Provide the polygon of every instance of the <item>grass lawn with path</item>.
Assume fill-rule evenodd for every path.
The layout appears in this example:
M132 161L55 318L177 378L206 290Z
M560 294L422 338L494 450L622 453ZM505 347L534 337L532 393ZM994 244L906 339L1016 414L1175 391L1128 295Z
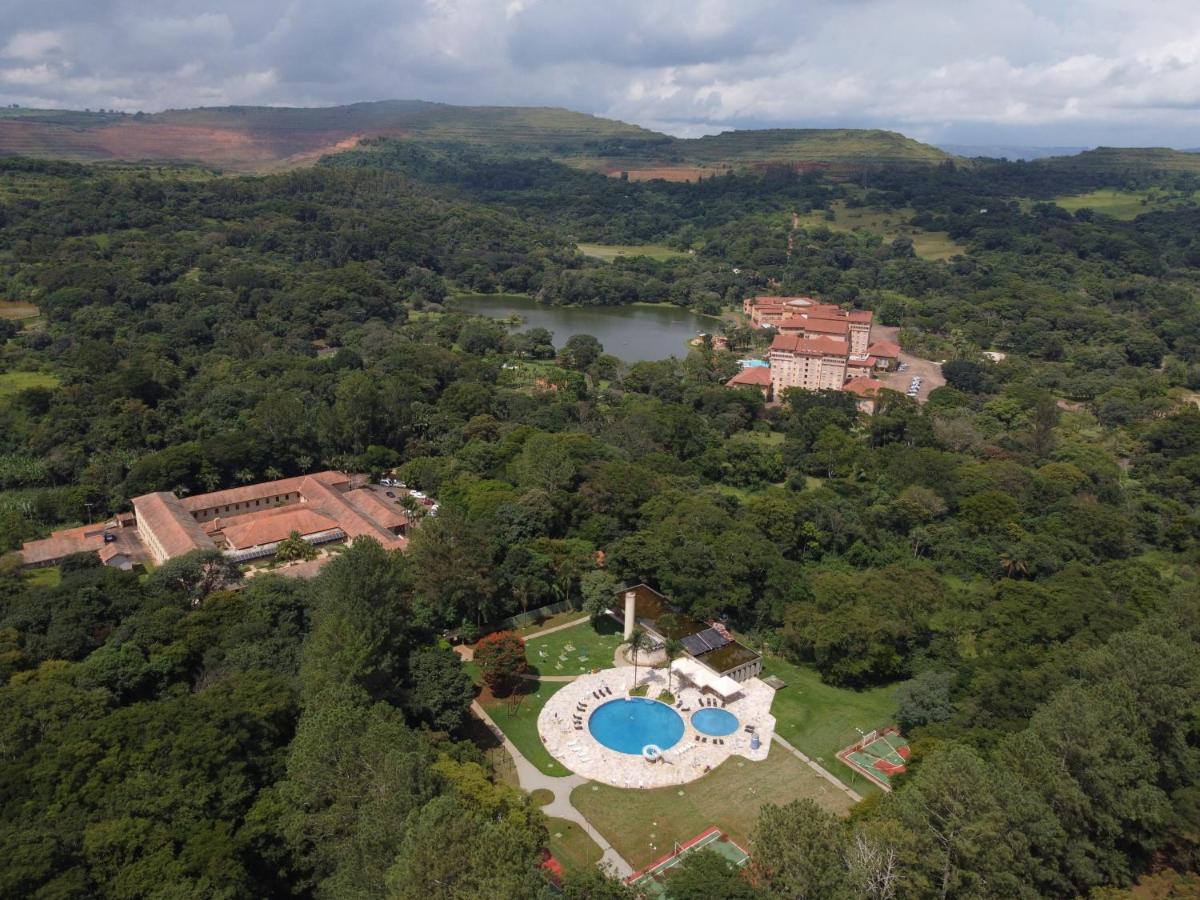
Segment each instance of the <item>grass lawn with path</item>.
M802 752L815 760L849 786L865 796L879 790L836 759L837 751L859 739L857 728L868 731L894 723L896 710L895 692L898 684L858 692L825 684L814 670L792 664L774 655L764 657L764 671L761 677L779 676L788 686L776 692L770 712L777 718L776 732Z
M603 855L603 851L578 824L569 820L551 817L546 820L549 834L549 849L554 858L561 864L565 872L572 874L584 871L589 867L597 864Z
M543 618L519 628L512 629L514 633L524 638L536 633L581 619L585 614L577 609L572 609Z
M623 639L621 625L609 616L602 616L595 626L589 622L526 641L526 656L532 673L544 676L576 676L587 673L596 668L611 668L614 652Z
M564 766L552 757L541 742L537 726L537 719L543 706L551 696L564 686L565 682L537 682L527 681L518 686L518 691L529 691L529 693L518 693L515 699L511 697L495 698L484 688L478 699L488 715L528 760L543 773L554 776L565 776L571 773Z
M588 782L572 791L571 802L636 870L671 852L675 842L687 841L714 824L745 848L760 808L769 802L782 805L796 799L809 798L830 811L842 814L850 808L850 800L784 748L773 744L767 760L755 763L733 756L706 777L688 784L651 790L628 790Z

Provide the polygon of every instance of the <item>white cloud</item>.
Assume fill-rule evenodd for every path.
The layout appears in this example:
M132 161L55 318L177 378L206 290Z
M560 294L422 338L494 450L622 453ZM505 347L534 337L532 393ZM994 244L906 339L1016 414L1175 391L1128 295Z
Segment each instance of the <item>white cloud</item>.
M36 31L19 32L11 38L0 52L0 56L9 57L20 60L35 60L40 59L51 52L60 49L64 43L60 32L50 30Z

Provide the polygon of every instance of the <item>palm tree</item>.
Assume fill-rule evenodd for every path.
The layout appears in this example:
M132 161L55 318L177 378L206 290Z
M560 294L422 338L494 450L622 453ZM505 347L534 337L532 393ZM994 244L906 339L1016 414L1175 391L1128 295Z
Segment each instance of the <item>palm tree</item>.
M667 638L664 644L664 651L667 659L668 675L668 693L673 695L672 686L672 661L682 655L685 649L683 642L675 638Z
M647 633L639 626L634 625L628 642L632 652L634 667L634 672L633 687L637 687L637 678L638 658L640 651L649 649L651 645L651 641Z

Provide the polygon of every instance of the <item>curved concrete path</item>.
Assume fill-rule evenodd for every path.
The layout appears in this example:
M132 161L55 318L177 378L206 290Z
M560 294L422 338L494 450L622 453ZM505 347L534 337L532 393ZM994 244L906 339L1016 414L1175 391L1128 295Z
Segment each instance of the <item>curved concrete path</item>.
M572 821L579 825L602 850L601 864L610 867L619 877L626 878L635 871L629 864L570 802L570 795L574 788L586 784L588 780L578 775L559 777L544 774L531 764L487 714L476 700L471 706L472 711L500 741L513 760L521 788L529 793L539 789L550 791L555 799L541 808L547 815Z

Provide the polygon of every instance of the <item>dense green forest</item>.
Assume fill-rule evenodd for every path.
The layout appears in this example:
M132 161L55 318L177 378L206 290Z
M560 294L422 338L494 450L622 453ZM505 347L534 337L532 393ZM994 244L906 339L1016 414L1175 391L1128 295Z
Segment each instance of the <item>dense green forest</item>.
M71 558L58 585L27 578L11 555L0 564L0 895L47 897L534 897L550 890L539 868L547 827L527 796L501 783L469 736L470 678L439 637L561 599L601 595L619 581L646 580L698 616L724 616L749 641L816 669L827 682L855 689L905 680L897 715L915 747L910 772L892 795L862 802L844 822L799 804L763 811L748 880L690 897L1097 897L1162 871L1196 872L1200 856L1200 608L1196 585L1200 507L1200 207L1186 199L1127 221L1054 205L1055 196L1106 187L1195 191L1194 175L1011 164L872 171L850 179L778 169L687 184L610 180L547 162L381 144L285 175L229 178L189 169L98 168L0 159L0 298L36 304L39 319L0 325L0 548L117 510L145 491L197 492L329 466L379 473L392 467L442 503L401 556L360 541L310 583L267 577L214 586L201 561L184 557L141 577ZM549 304L671 303L721 313L753 293L804 293L874 311L914 353L948 361L928 404L888 393L869 417L846 394L792 392L768 409L758 393L725 389L737 355L701 347L684 358L626 366L583 337L555 352L548 339L454 312L443 301L457 291L528 293ZM920 259L910 241L816 225L791 231L791 213L827 212L834 202L893 212L966 248L949 262ZM662 262L636 256L604 264L578 254L574 241L663 242L693 253ZM593 874L566 880L566 897L625 897L621 886ZM549 389L513 376L535 362ZM751 339L731 322L735 347Z

